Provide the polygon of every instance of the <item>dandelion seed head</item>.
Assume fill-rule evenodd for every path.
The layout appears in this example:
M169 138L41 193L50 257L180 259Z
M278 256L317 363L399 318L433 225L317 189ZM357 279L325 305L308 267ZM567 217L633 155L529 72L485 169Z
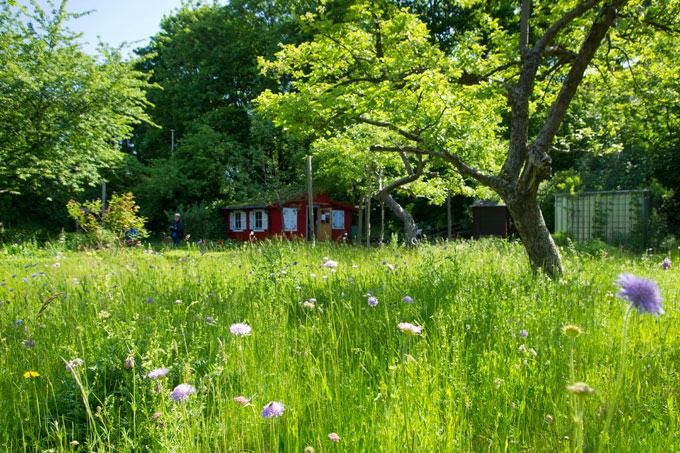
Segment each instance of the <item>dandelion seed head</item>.
M595 390L587 384L583 382L576 382L576 383L569 385L566 387L569 392L580 395L587 395L591 394L595 392Z
M575 338L576 337L582 334L582 329L578 326L569 324L563 326L562 329L563 334L569 337Z

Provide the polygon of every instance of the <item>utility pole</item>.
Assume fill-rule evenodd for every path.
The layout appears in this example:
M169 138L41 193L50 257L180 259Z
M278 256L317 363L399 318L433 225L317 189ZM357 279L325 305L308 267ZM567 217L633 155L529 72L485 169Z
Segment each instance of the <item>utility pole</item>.
M311 240L313 245L315 244L314 214L313 207L313 198L312 175L312 156L308 154L307 159L307 186L308 208L308 219L307 223L308 229L308 239Z

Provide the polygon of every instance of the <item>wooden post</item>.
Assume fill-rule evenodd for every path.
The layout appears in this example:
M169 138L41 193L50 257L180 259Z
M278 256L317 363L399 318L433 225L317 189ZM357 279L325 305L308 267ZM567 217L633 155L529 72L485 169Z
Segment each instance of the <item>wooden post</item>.
M314 223L313 200L312 173L312 156L308 154L307 159L307 185L308 207L307 225L308 227L308 238L314 245L315 241L315 228Z
M447 240L451 241L452 237L452 212L451 199L450 190L447 190Z
M381 219L379 240L381 247L384 243L385 223L385 206L384 202L381 197L380 202L380 213ZM381 192L383 188L383 170L381 167L379 174L378 187L378 191Z
M364 200L362 199L359 206L358 215L358 220L357 225L358 223L357 234L357 245L361 245L363 241L364 213Z

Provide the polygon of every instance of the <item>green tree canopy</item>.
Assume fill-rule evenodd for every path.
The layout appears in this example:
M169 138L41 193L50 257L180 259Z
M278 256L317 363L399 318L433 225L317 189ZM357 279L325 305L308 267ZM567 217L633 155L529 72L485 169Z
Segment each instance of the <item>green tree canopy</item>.
M147 77L122 60L120 53L102 46L98 58L84 54L76 40L77 36L65 28L66 20L78 16L66 12L66 2L62 2L51 14L34 4L34 13L22 7L5 4L0 7L0 80L0 194L46 194L77 191L98 181L102 170L116 165L121 161L120 142L132 135L134 125L150 120L144 110L149 106L144 92L148 86Z

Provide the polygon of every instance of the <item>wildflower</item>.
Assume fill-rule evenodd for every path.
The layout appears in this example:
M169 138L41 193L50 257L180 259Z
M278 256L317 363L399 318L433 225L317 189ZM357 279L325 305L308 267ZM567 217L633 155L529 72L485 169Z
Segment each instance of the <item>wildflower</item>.
M403 302L409 304L413 303L413 298L410 296L407 295L402 298L402 300Z
M374 307L376 307L378 304L379 303L377 298L373 296L369 296L367 301L369 306Z
M16 327L20 327L24 325L24 321L20 319L16 319L14 323Z
M182 300L178 299L176 301L175 299L175 304L179 305L182 304Z
M147 377L155 380L159 378L164 377L169 373L169 369L167 368L156 368L147 373Z
M665 257L661 264L663 269L666 270L670 269L672 264L670 258L666 257Z
M52 267L55 268L60 268L61 264L62 263L56 262L54 263L53 263Z
M658 287L656 283L650 280L635 276L629 273L625 273L618 276L617 284L621 286L617 296L629 302L631 307L637 308L640 313L664 314L665 312L662 307L662 301Z
M68 372L72 372L75 368L80 366L84 364L83 360L79 358L74 359L67 362L65 367Z
M409 323L403 322L398 324L398 327L401 332L406 333L412 335L418 335L422 334L422 327Z
M582 334L582 329L578 326L569 324L563 326L562 329L563 334L569 337L575 338L576 337Z
M338 262L336 261L331 260L327 257L324 257L323 260L324 262L322 266L326 268L335 268L338 266Z
M183 383L176 386L173 390L169 395L175 402L179 402L187 399L189 395L195 393L196 389L190 384Z
M265 405L260 415L265 418L269 418L281 416L283 415L285 408L283 404L276 401L272 401Z
M35 345L35 344L34 340L29 338L22 341L22 345L27 348L30 349L32 349Z
M26 379L31 379L39 377L40 375L37 371L29 370L24 373L23 376Z
M312 298L310 299L309 299L303 303L303 307L309 309L314 309L315 307L315 303L316 299Z
M251 334L252 329L248 324L242 323L235 323L230 326L230 331L233 335L238 336L246 336Z
M304 450L304 453L314 453L315 451L313 447L311 446L306 446Z
M153 303L155 301L154 297L149 297L146 299L146 303L149 304Z
M237 396L233 398L234 402L235 402L240 405L245 407L250 405L250 399L244 396Z
M554 418L551 414L547 414L545 417L545 421L547 424L551 424L554 420Z
M528 331L525 329L523 329L519 331L519 336L523 338L527 338L528 336Z
M503 385L504 381L502 378L496 378L494 381L495 388L498 389Z
M595 390L587 384L583 382L577 382L573 384L568 386L567 385L567 390L572 393L582 395L587 395L591 394L595 392Z
M337 433L333 432L332 432L328 434L329 441L330 440L337 443L338 442L339 442L341 438L340 437Z
M212 325L213 323L214 325L214 318L211 316L206 316L205 319L206 324Z
M131 369L134 368L135 364L134 356L130 355L125 359L124 363L124 367L127 369Z

